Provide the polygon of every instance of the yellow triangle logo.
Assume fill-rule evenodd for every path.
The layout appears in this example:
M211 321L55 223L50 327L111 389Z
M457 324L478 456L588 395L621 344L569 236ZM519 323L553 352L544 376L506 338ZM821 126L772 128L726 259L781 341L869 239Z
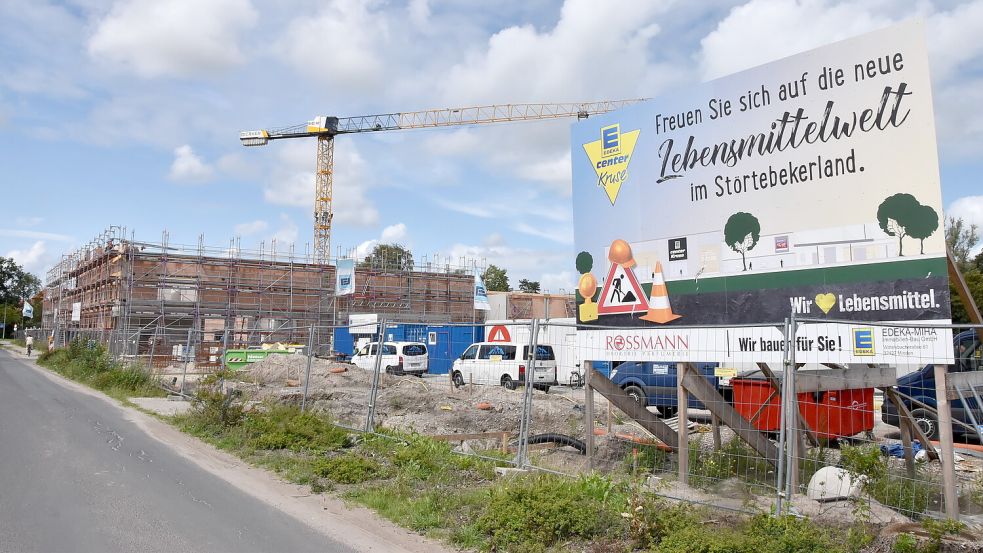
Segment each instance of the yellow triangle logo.
M640 131L639 129L623 133L620 132L620 124L614 124L602 128L600 132L602 138L582 145L593 166L598 179L597 185L603 188L612 205L614 205L622 186L628 180L628 169Z

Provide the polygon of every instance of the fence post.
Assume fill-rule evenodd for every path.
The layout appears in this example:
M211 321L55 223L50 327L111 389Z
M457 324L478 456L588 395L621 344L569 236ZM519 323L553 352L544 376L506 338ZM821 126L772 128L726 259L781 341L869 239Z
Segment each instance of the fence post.
M591 361L584 361L583 364L585 368L584 374L585 408L585 432L589 471L593 471L594 467L595 437L594 432L594 394L592 384L592 376L593 370Z
M309 387L309 382L313 357L314 331L314 327L313 323L310 327L309 332L307 352L307 359L304 384L301 407L301 413L305 411Z
M523 392L523 408L521 414L519 434L519 440L515 462L517 467L524 467L529 464L528 453L528 446L529 428L531 417L533 389L535 381L536 359L537 354L536 349L538 339L539 319L533 319L529 342L527 359L521 360L527 363Z
M182 373L182 378L180 390L181 394L185 394L186 378L188 366L190 355L190 350L192 338L192 334L193 330L189 328L187 340L184 355L184 361Z
M953 520L959 520L959 509L956 485L951 408L948 396L947 365L933 364L936 391L936 401L938 414L939 434L941 447L940 458L941 456L945 511L947 516Z
M223 332L222 348L220 360L220 366L223 374L226 368L226 354L228 347L228 342L229 332L227 328Z
M677 381L677 425L678 463L679 479L682 484L688 485L689 458L688 407L688 393L683 383L687 367L681 363L676 363Z
M378 336L373 378L370 393L368 410L364 431L369 432L374 431L374 424L375 406L379 384L386 325L386 318L381 318L378 322Z
M789 384L788 391L789 411L786 421L789 425L791 434L786 437L786 446L789 453L789 460L786 466L787 470L786 481L786 501L791 502L794 492L797 488L798 482L798 472L801 438L799 424L799 416L798 395L796 391L796 375L797 371L796 354L796 338L798 326L794 310L791 314L787 345L789 361Z
M783 332L786 346L783 355L783 365L780 400L781 404L779 430L779 452L778 465L776 473L776 515L780 517L783 513L783 501L785 493L786 467L787 418L787 404L788 393L791 340L789 330L790 326L788 317L784 320Z

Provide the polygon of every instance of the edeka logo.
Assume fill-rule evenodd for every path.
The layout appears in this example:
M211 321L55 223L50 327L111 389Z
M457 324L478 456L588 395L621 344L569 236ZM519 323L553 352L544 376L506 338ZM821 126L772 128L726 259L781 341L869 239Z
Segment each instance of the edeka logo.
M600 128L600 139L582 145L595 170L597 177L597 185L603 188L612 205L614 205L622 186L628 179L628 167L640 132L639 128L622 134L619 123Z
M861 356L871 356L875 355L873 332L872 328L859 328L853 330L853 343L854 355Z

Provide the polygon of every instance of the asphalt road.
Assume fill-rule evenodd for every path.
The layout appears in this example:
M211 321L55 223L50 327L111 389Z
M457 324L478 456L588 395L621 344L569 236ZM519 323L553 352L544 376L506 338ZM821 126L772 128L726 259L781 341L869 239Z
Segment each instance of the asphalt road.
M352 551L295 519L220 480L175 453L124 418L121 411L106 402L59 385L0 348L0 552L200 552L342 552Z

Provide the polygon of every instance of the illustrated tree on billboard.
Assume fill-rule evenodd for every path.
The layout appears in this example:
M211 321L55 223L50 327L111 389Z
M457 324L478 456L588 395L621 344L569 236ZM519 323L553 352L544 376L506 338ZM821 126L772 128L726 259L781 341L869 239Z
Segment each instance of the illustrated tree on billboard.
M760 239L760 232L761 228L758 219L750 213L742 212L737 212L729 217L724 228L724 235L725 243L734 251L742 255L743 270L747 271L746 253L754 248Z
M903 238L909 236L921 241L921 253L924 253L923 241L938 229L939 222L937 213L932 207L921 205L913 195L905 193L898 193L887 198L878 206L877 217L881 229L889 236L897 236L899 243L899 256L903 256Z
M920 240L920 253L924 255L924 240L934 233L939 227L939 215L932 207L925 205L920 205L917 211L917 215L909 226L908 233L911 237Z

